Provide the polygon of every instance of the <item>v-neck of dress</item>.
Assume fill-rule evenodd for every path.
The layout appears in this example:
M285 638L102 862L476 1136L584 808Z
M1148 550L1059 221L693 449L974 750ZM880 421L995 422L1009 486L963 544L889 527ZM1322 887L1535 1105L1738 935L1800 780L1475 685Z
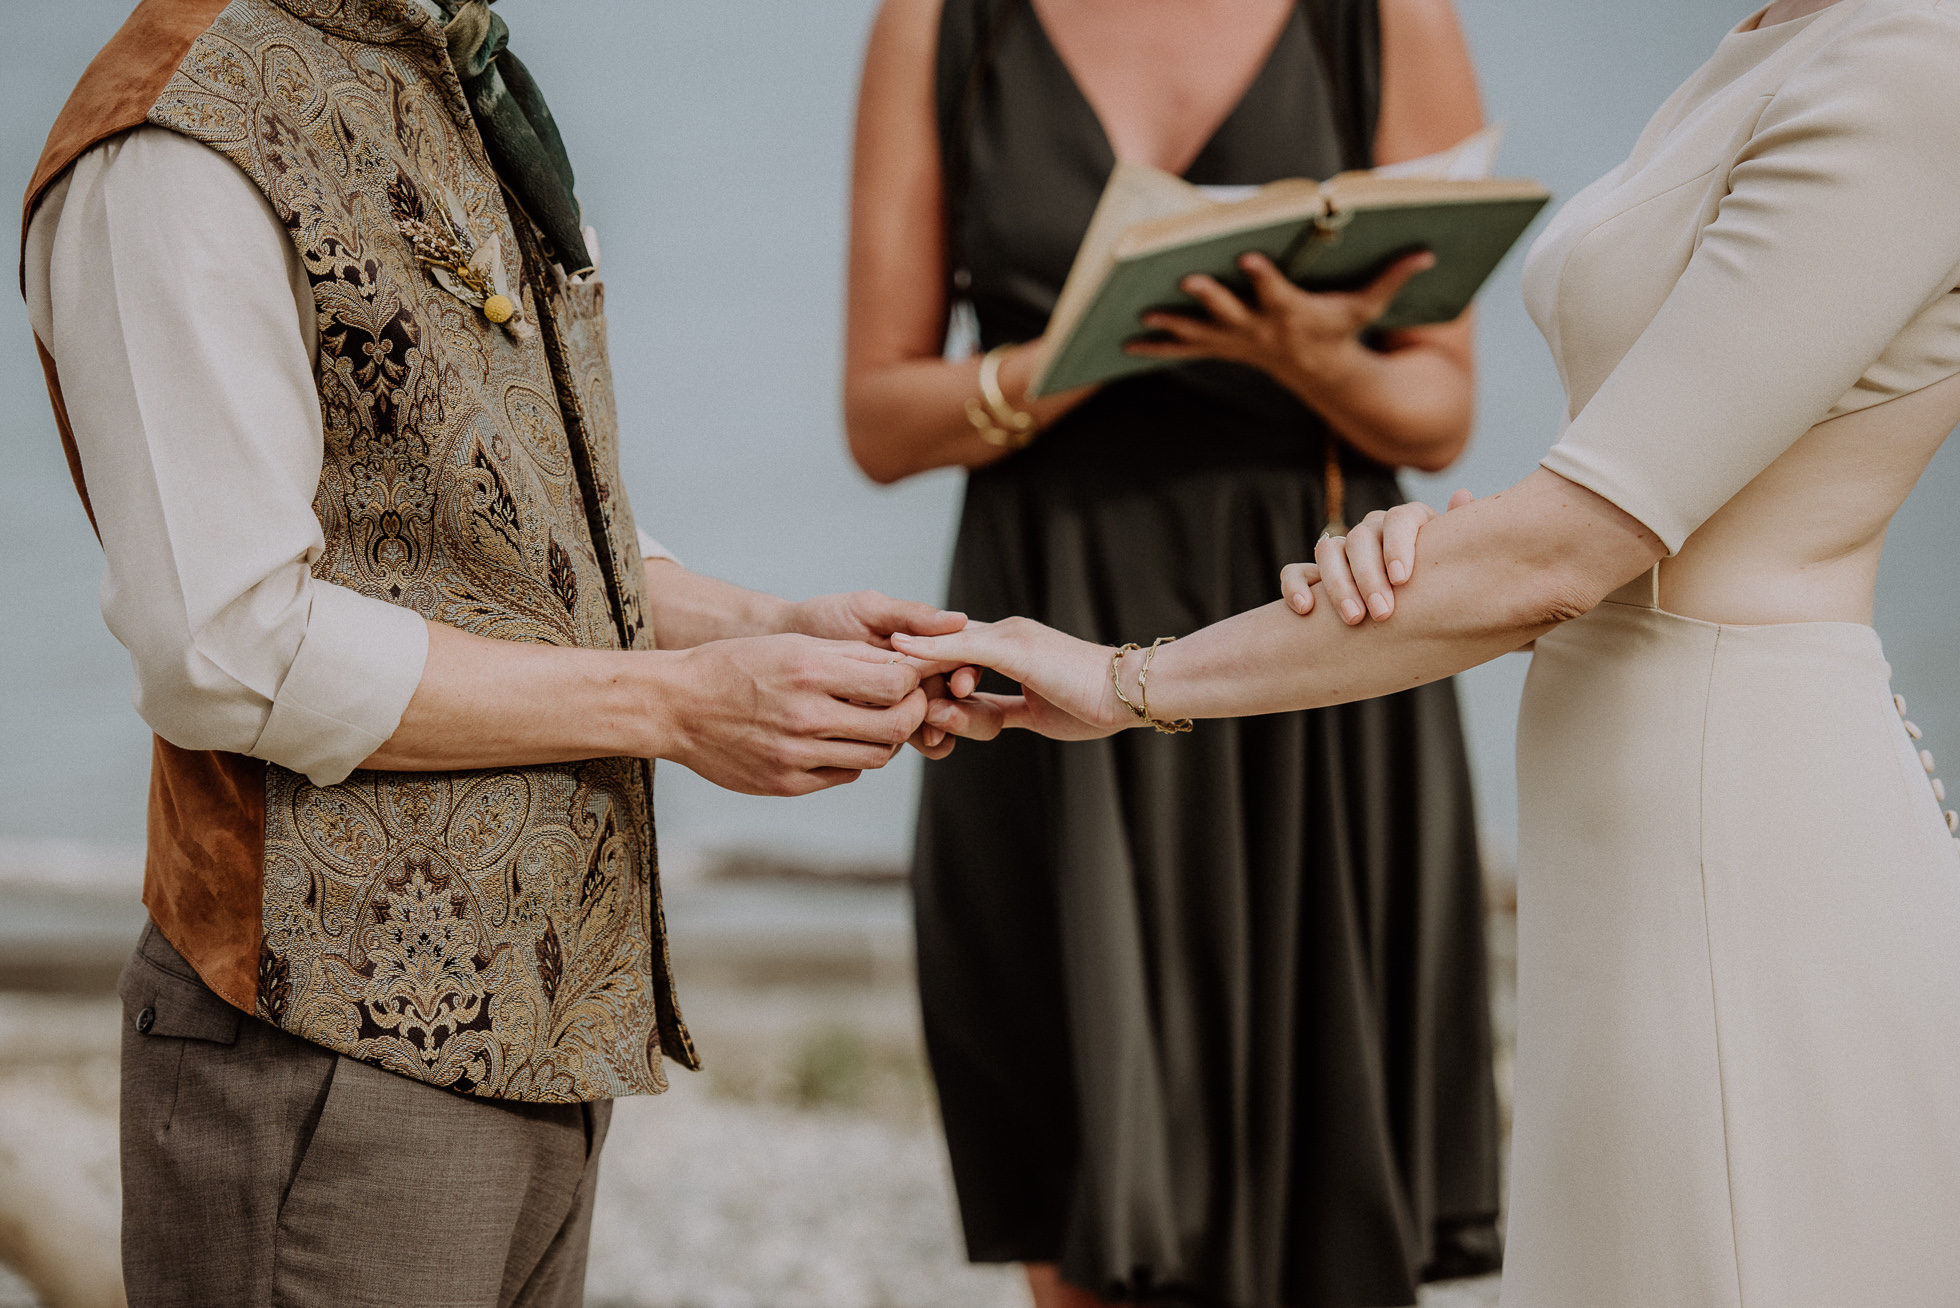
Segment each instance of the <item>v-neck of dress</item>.
M1176 175L1185 180L1201 164L1270 76L1299 15L1299 5L1291 7L1265 54L1254 76L1192 157ZM1113 141L1098 111L1048 32L1035 4L1029 0L1026 9L1041 47L1060 71L1062 79L1095 129L1111 169L1117 159Z

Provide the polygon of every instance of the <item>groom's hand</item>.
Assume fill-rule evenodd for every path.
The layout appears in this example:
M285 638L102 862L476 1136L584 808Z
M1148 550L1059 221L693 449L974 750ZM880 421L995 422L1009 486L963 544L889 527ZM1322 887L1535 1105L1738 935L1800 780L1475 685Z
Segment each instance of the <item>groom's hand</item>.
M859 641L890 650L890 637L896 632L924 636L945 635L960 631L966 624L966 615L918 602L894 599L875 591L858 591L821 596L788 605L784 621L785 630L826 640Z
M993 739L1007 724L1001 698L975 695L980 673L977 668L963 666L948 674L929 674L921 684L929 700L925 723L910 741L914 748L930 759L942 759L952 752L957 738L985 741Z
M685 651L680 657L679 690L670 711L671 737L659 755L678 761L719 786L746 793L785 796L801 795L856 780L862 772L883 767L920 728L929 704L916 663L861 642L829 641L791 634L716 641Z
M883 649L892 649L892 635L937 636L957 633L967 625L967 615L918 602L895 599L874 591L859 591L821 596L787 606L785 624L790 631L826 639L858 641ZM947 676L929 676L921 685L932 704L931 718L912 735L910 743L928 758L941 759L952 752L955 737L982 740L992 739L1002 728L1002 714L996 705L966 698L978 678L977 670L969 670L950 691Z

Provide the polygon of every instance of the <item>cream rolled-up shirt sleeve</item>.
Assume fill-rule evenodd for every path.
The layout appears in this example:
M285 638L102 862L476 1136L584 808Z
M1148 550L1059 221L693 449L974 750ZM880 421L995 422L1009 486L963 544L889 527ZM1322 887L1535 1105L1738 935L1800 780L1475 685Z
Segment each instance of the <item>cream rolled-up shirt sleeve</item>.
M133 659L136 709L156 733L179 747L245 753L293 770L322 785L340 782L395 731L427 662L427 627L419 614L313 577L325 540L313 506L324 458L322 418L314 376L314 300L289 236L260 191L220 153L164 129L141 128L87 152L47 195L32 221L25 251L26 292L34 332L55 360L106 559L100 594L103 617Z
M681 561L669 550L652 537L643 529L638 529L637 534L643 562L650 562L656 560L666 560L677 564Z
M1659 313L1545 457L1543 466L1603 496L1653 530L1673 555L1694 531L1832 410L1913 320L1960 284L1960 0L1928 0L1865 18L1809 60L1766 104L1754 136L1729 176L1729 189Z

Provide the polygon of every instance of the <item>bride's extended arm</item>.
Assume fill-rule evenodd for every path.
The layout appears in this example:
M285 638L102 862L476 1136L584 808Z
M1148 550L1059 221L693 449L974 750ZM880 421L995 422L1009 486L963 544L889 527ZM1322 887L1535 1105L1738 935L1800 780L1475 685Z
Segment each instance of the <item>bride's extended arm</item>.
M1421 528L1421 566L1395 597L1393 620L1349 627L1326 599L1304 618L1281 602L1222 622L1160 651L1152 669L1150 707L1157 718L1262 713L1364 698L1423 683L1491 659L1582 613L1673 549L1824 418L1922 312L1960 287L1960 169L1944 143L1960 138L1960 97L1953 96L1951 71L1960 54L1960 17L1937 7L1877 11L1796 71L1764 108L1746 148L1727 174L1725 195L1659 310L1577 413L1542 468L1508 492L1454 511ZM1125 724L1110 682L1107 651L1019 622L963 636L897 643L907 653L996 666L1034 691L1025 716L1048 702L1105 731ZM1132 654L1125 672L1131 687L1141 660ZM1045 730L1067 724L1022 717Z
M1653 532L1600 496L1542 468L1511 489L1432 520L1421 532L1421 568L1399 591L1393 623L1350 626L1324 601L1304 617L1281 601L1232 617L1159 649L1149 674L1149 707L1155 719L1226 717L1286 711L1374 697L1441 678L1516 649L1566 620L1579 616L1662 557L1665 548ZM1009 722L1059 734L1095 735L1140 723L1116 697L1109 674L1112 651L1019 619L942 638L893 638L899 648L925 659L991 665L1032 691L1032 707L1009 705ZM1124 689L1134 701L1141 654L1123 660ZM1046 709L1050 706L1086 724L1073 733Z
M1320 603L1304 618L1282 601L1239 615L1162 648L1152 666L1151 709L1157 718L1235 716L1320 706L1383 695L1439 679L1516 649L1565 621L1581 616L1664 555L1659 537L1604 498L1542 468L1511 489L1432 520L1421 530L1421 567L1396 593L1394 622L1347 625L1333 603Z

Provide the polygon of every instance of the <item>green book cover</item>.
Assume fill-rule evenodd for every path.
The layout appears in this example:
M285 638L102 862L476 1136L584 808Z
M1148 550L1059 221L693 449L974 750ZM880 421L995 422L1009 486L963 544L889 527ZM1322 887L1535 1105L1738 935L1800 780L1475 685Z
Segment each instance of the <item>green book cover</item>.
M1184 212L1148 218L1111 232L1126 200L1112 191L1098 215L1100 243L1087 237L1049 329L1048 355L1039 368L1032 394L1045 395L1162 367L1171 362L1129 355L1123 345L1147 334L1138 317L1152 309L1191 310L1196 303L1178 288L1185 276L1205 272L1241 294L1249 289L1236 260L1246 252L1261 251L1309 291L1358 290L1400 256L1425 248L1437 254L1437 265L1412 279L1376 326L1388 329L1451 321L1459 317L1551 197L1531 182L1387 179L1352 173L1318 187L1298 182L1277 183L1249 200L1224 205L1197 199ZM1112 178L1113 188L1134 179Z

